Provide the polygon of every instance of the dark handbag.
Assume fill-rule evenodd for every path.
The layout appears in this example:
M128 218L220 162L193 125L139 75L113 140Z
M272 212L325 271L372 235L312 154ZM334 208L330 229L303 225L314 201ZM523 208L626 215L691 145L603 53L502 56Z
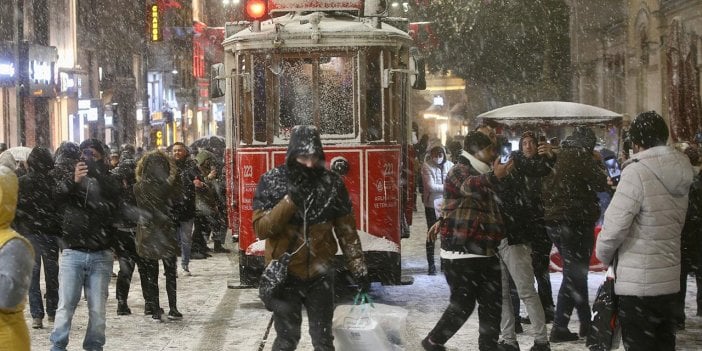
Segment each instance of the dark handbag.
M282 286L287 277L288 268L292 255L290 252L285 252L277 259L271 260L261 275L259 283L259 296L267 310L272 311L274 310L275 301L279 297Z
M600 351L618 349L621 336L621 327L618 318L618 299L615 293L614 287L615 283L613 266L608 269L607 277L599 288L594 302L592 308L592 317L590 329L586 342L589 349L593 351ZM608 270L612 270L611 274Z

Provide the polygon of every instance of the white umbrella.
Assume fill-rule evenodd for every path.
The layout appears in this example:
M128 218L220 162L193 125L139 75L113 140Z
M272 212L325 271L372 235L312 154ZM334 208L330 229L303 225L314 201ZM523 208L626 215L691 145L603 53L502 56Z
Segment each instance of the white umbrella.
M5 151L9 152L13 156L16 161L26 161L28 157L32 150L32 148L23 146L18 146L16 147L12 147Z
M556 125L593 124L609 122L619 122L622 118L621 114L602 108L595 106L571 102L557 101L543 101L539 102L524 103L506 106L480 114L478 118L487 122L491 121L509 126L522 124L539 125L547 124Z

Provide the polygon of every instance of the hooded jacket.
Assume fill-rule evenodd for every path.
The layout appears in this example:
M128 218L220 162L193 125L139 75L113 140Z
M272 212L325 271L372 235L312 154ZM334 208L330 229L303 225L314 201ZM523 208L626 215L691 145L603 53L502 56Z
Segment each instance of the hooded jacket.
M53 179L50 174L54 164L51 154L47 149L40 147L35 147L27 157L28 170L27 174L19 178L19 191L16 217L13 225L15 229L23 235L59 235L59 218L53 193Z
M290 183L290 167L295 167L294 163L298 155L317 155L323 163L324 157L320 136L314 127L306 126L298 126L293 129L286 157L286 163L267 172L261 177L255 193L253 205L254 212L253 223L258 239L266 239L265 254L266 263L288 251L300 250L292 256L288 273L300 279L311 280L334 269L334 258L339 246L347 261L347 267L357 279L367 276L367 271L352 209L352 205L343 181L338 175L322 167L314 170L317 174L310 189L306 189L309 201L306 206L298 207L287 195L290 188L301 185Z
M159 151L154 151L143 156L137 164L136 173L136 183L134 187L135 198L140 212L140 217L137 225L136 248L139 256L149 259L162 259L176 256L179 252L179 247L175 225L175 220L173 212L175 201L180 198L177 169L171 158Z
M685 219L688 202L688 193L693 180L694 172L687 157L669 146L659 146L642 151L625 163L620 182L605 214L604 225L598 237L596 247L596 255L604 264L610 264L617 256L615 290L618 295L637 296L655 296L677 293L680 288L680 268L681 232Z
M438 199L443 198L444 183L449 170L454 166L453 162L449 161L445 148L441 144L440 140L436 139L431 141L428 151L421 169L422 180L423 184L422 200L425 207L431 208L435 207L434 202ZM444 154L442 162L437 164L431 156L431 152L438 147Z
M94 161L86 177L82 178L77 184L74 179L74 168L67 167L57 174L55 193L56 202L63 206L61 229L63 238L66 248L84 251L97 251L111 249L111 241L106 230L112 223L112 219L119 194L119 187L117 182L109 172L107 165L101 161Z
M18 180L13 170L0 164L0 331L0 344L6 350L30 350L30 342L27 325L24 319L24 312L34 260L31 244L9 227L15 215L15 208L17 200Z

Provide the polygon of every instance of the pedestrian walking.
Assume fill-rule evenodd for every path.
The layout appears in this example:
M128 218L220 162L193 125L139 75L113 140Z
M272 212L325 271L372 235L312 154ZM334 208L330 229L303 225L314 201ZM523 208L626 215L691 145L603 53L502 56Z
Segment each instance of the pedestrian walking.
M59 219L53 191L54 183L50 173L54 166L54 160L49 150L42 147L35 147L27 157L28 170L27 174L19 178L19 188L17 212L13 226L17 231L31 242L35 253L35 260L29 294L30 313L32 317L32 327L36 329L43 329L43 320L46 315L49 322L54 322L58 302L59 274L58 258L59 250ZM41 292L40 279L42 263L43 262L45 285L45 294ZM45 297L47 306L42 303Z
M276 335L272 350L295 350L301 337L302 305L306 309L309 322L309 331L315 351L334 350L332 330L332 321L334 305L334 264L337 247L341 248L349 268L361 292L367 292L370 284L350 199L343 181L338 175L325 168L325 156L318 130L312 126L297 126L292 129L285 164L270 170L261 177L255 193L253 205L254 212L253 223L258 239L266 239L265 256L266 263L278 258L284 253L298 251L292 256L288 269L288 275L273 309L273 317Z
M113 257L108 230L119 193L119 186L109 172L104 159L105 152L101 142L95 139L87 139L80 144L81 157L73 171L62 175L57 186L57 201L65 203L65 208L62 214L62 235L65 245L59 264L59 304L56 314L54 327L50 339L53 345L52 351L65 350L68 344L73 315L83 291L87 300L89 320L83 344L83 349L94 350L102 350L105 344L106 312L106 302L108 294L108 287L112 272Z
M196 192L196 209L194 234L200 242L198 247L207 247L206 243L211 233L214 244L213 252L220 253L229 253L228 249L224 248L223 244L225 239L226 230L222 230L224 220L220 208L221 204L220 197L223 190L215 156L212 152L205 150L201 150L196 157L196 161L201 174L205 175L202 180L204 185L200 190Z
M136 175L137 182L134 186L135 197L140 211L140 217L137 225L136 242L137 253L141 257L147 279L145 298L148 297L145 307L145 313L151 312L153 321L161 322L163 311L160 306L158 282L158 261L162 260L166 279L166 289L169 306L168 319L178 320L182 319L182 315L177 308L177 256L179 249L175 224L174 209L175 202L180 199L177 168L170 158L164 153L159 150L145 154L137 164Z
M537 144L535 133L528 131L521 136L519 150L511 153L514 166L512 172L501 181L498 188L501 213L505 224L506 236L500 243L499 250L502 266L502 290L501 343L503 350L519 350L516 335L521 325L519 318L519 300L524 300L535 335L531 351L550 350L546 325L545 308L534 286L535 275L532 260L532 246L535 241L546 235L543 217L544 213L541 195L541 177L548 175L555 161L550 145L544 142ZM510 278L513 280L518 296L511 296ZM552 319L553 313L552 304L547 306Z
M18 191L18 180L13 170L0 163L0 346L3 350L30 351L30 336L24 317L24 312L34 264L34 255L31 243L16 232L10 226L15 215Z
M615 266L615 290L619 303L619 319L622 329L622 338L626 350L675 350L677 293L680 289L681 253L681 235L688 206L688 194L695 174L688 158L682 153L667 145L669 130L663 118L653 110L639 114L632 122L629 131L634 153L632 158L624 163L619 183L605 215L603 228L597 239L596 252L598 259L605 264Z
M453 163L447 159L445 148L441 144L441 140L434 139L429 142L429 153L425 158L421 171L423 186L422 200L424 205L427 224L429 230L438 219L443 201L444 182L449 170L453 167ZM427 236L426 247L426 251L428 266L428 275L436 275L436 269L434 257L435 247L435 241L429 236Z
M491 139L481 132L473 131L467 134L464 143L464 150L456 163L448 173L444 187L441 233L441 256L446 279L450 289L450 302L439 321L421 342L425 350L445 350L444 344L461 328L473 311L477 301L479 305L479 350L496 350L498 341L501 310L501 269L497 254L498 246L504 235L504 225L498 208L495 191L496 185L511 171L513 164L511 160L505 164L500 164L496 157L495 148Z
M596 137L593 131L587 127L579 126L561 144L552 173L542 180L545 225L548 235L556 246L563 260L563 281L558 294L553 325L550 336L551 343L574 341L586 336L590 328L591 313L588 297L587 278L594 241L594 228L600 214L599 202L597 192L610 191L603 162L594 151ZM577 309L580 326L579 333L572 333L568 327L573 308Z

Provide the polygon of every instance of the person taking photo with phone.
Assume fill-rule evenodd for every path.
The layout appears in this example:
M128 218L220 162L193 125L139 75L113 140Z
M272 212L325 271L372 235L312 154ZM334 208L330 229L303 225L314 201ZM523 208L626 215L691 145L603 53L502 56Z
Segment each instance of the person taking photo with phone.
M113 263L113 256L108 228L112 223L112 216L120 190L118 183L109 172L107 165L104 161L104 151L102 143L96 139L87 139L80 144L81 156L73 171L64 174L58 181L56 200L67 204L62 216L62 233L65 246L59 262L59 301L53 330L50 339L53 345L52 351L65 350L68 345L72 319L83 290L87 299L89 321L83 345L84 350L102 350L105 344L106 312L106 304Z
M532 351L540 351L550 350L546 325L546 309L549 319L553 319L553 302L548 271L548 257L552 244L546 234L543 217L544 213L541 195L541 178L549 174L555 162L555 156L551 151L551 146L544 142L537 145L536 137L532 131L522 133L519 150L511 153L509 157L514 163L513 171L501 181L498 187L499 204L507 235L500 243L499 250L502 266L502 314L501 321L502 339L501 343L503 350L519 350L516 337L518 324L521 328L519 317L519 299L524 300L535 335ZM518 296L510 296L510 276L514 282ZM534 287L535 263L538 263L537 281L539 286L539 294ZM539 256L532 260L534 252L533 247L538 247Z
M623 344L626 350L675 350L676 330L677 293L680 289L681 253L681 236L688 206L688 195L695 173L689 159L682 153L666 145L670 133L664 119L654 111L641 113L633 120L629 131L634 153L633 157L625 163L620 182L610 204L605 213L603 228L597 239L596 254L599 260L606 265L615 265L615 292L618 298L618 318L621 323Z

